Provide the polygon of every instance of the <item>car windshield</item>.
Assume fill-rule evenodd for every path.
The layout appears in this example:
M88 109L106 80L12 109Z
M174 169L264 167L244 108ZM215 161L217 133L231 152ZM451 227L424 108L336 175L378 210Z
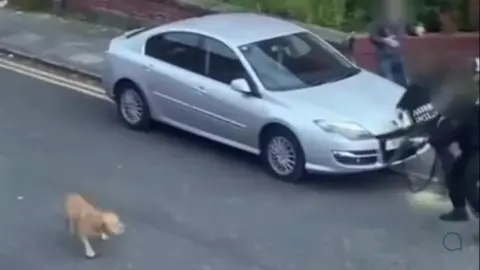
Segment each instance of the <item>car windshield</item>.
M357 74L360 71L350 62L326 43L326 42L307 32L302 32L294 34L287 35L261 41L240 46L239 49L249 63L263 85L267 90L274 91L282 91L306 88L340 80Z

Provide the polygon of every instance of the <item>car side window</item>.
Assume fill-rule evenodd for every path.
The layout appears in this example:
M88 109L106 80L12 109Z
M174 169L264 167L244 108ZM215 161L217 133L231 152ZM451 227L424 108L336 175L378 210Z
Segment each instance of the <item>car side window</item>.
M156 59L164 61L181 68L200 74L204 75L205 61L205 51L201 48L200 41L200 36L192 33L176 32L171 32L150 37L145 44L145 54Z
M247 72L243 65L239 59L233 51L227 46L221 42L214 39L209 38L205 38L204 46L207 56L205 64L206 76L212 79L222 82L226 84L230 84L232 80L242 78L247 80Z

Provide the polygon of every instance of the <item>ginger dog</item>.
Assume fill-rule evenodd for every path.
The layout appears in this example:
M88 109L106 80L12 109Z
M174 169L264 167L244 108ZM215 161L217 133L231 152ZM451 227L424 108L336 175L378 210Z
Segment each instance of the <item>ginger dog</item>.
M69 231L80 239L84 246L85 250L85 256L88 258L93 258L97 256L89 241L90 238L100 238L103 240L107 240L110 235L121 235L124 231L124 226L118 217L114 212L107 212L101 211L96 208L79 194L72 193L67 195L65 206Z

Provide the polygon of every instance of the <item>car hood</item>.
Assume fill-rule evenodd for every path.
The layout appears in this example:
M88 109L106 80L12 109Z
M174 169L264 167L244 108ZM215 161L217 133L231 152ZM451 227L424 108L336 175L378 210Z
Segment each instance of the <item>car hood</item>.
M385 79L367 71L362 71L356 75L346 79L306 89L278 93L279 101L286 106L295 110L295 112L312 118L312 120L319 119L325 119L335 121L352 121L357 123L376 135L392 131L397 128L393 122L397 117L395 110L398 103L405 91L404 88Z

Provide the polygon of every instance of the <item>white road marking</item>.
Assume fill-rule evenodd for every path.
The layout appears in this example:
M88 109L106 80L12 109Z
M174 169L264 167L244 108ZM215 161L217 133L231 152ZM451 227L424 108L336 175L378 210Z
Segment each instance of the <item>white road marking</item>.
M105 94L104 90L98 87L83 83L64 77L51 73L24 65L0 58L0 68L2 68L24 75L65 88L84 94L104 100L112 102Z

